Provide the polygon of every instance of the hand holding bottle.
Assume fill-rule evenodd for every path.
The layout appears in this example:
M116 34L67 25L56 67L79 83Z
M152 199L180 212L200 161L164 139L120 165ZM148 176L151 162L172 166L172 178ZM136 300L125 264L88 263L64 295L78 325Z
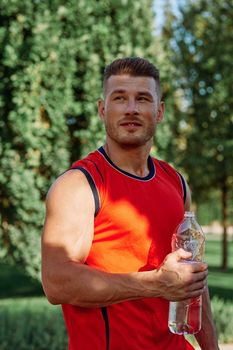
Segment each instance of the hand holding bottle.
M161 290L163 290L163 297L171 301L177 301L185 299L192 298L199 296L203 293L207 283L208 268L206 264L202 262L190 263L186 263L192 256L191 252L187 252L182 249L178 249L178 250L168 255L158 270L160 283L161 283Z

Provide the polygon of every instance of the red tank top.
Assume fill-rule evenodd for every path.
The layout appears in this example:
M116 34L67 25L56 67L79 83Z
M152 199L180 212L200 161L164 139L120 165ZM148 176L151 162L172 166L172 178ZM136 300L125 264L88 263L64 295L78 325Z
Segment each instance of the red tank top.
M93 243L86 263L90 266L107 272L118 273L123 273L149 270L157 268L171 250L171 237L174 230L183 217L184 207L185 186L182 176L166 163L150 157L148 158L149 174L143 178L132 175L120 169L113 164L102 148L90 154L84 159L73 164L72 168L80 169L86 176L92 189L95 201L96 211ZM168 301L161 298L145 298L143 299L124 302L101 308L84 308L66 304L62 306L69 337L69 350L190 350L194 348L182 336L172 334L168 328Z

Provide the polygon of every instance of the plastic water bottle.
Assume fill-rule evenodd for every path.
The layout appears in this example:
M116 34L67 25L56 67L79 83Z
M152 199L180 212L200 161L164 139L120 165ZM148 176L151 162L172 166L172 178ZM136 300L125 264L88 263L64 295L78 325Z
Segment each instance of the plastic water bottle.
M185 212L183 221L179 224L172 238L172 252L182 247L185 251L192 252L192 257L190 260L186 260L180 263L194 263L202 261L204 255L205 237L203 232L200 226L196 220L193 212L189 212ZM168 325L171 332L177 334L194 334L200 331L201 327L201 320L202 300L202 296L193 298L182 301L174 302L170 302L169 307L169 316Z

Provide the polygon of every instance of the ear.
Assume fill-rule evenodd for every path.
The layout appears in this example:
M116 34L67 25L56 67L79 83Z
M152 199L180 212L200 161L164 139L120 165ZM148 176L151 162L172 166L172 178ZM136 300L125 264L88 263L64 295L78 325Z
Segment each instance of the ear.
M104 120L105 116L105 112L104 101L103 99L99 99L98 102L98 113L101 120Z
M162 101L161 101L156 115L156 119L157 123L159 123L163 121L165 110L165 103Z

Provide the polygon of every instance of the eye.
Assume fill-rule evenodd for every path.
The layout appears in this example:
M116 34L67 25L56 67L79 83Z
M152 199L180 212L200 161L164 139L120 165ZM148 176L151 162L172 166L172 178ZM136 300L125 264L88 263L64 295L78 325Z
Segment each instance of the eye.
M118 95L114 97L114 100L119 101L124 101L124 96Z
M139 96L138 98L138 102L139 101L145 102L143 101L149 101L149 98L146 96Z

